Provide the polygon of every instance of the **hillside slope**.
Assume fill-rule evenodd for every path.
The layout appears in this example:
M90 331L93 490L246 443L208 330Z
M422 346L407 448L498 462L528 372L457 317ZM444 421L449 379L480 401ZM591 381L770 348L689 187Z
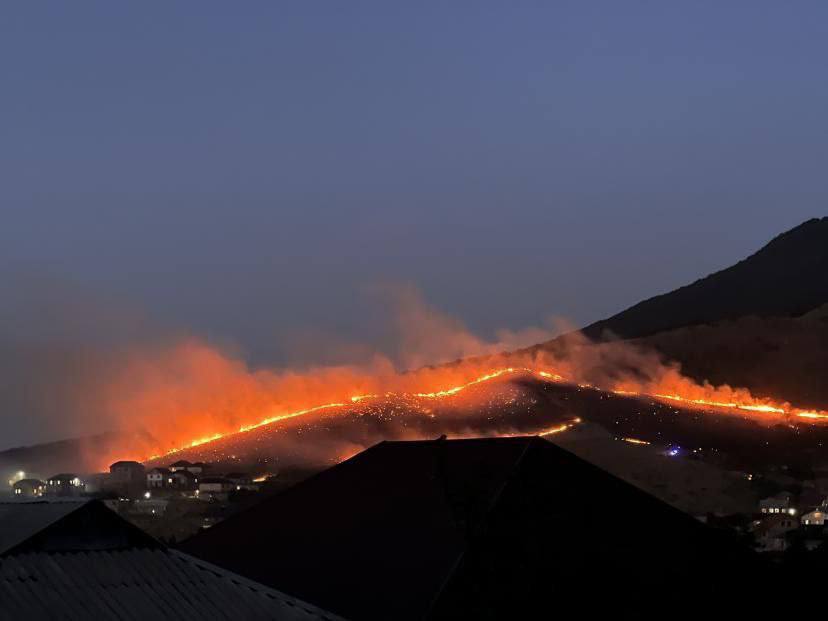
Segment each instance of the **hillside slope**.
M715 385L726 384L748 388L756 395L791 401L805 407L823 408L828 406L828 383L825 378L828 367L828 318L821 312L815 311L798 318L760 317L752 316L705 325L683 327L635 340L630 342L659 352L664 359L680 362L684 374L700 382L706 380Z
M604 338L610 334L624 339L644 337L672 329L733 319L751 315L762 317L789 317L802 315L828 302L828 217L810 220L778 236L756 253L734 265L674 291L645 300L609 318L590 325L582 331L591 338Z

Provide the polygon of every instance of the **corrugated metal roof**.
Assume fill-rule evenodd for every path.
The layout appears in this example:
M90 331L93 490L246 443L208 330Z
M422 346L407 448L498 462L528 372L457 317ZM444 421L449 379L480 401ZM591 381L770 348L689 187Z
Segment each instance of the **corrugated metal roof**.
M54 502L36 501L38 502L24 502L0 503L0 554L2 554L50 525L83 506L88 501Z
M126 620L169 619L173 620L236 619L271 619L288 621L325 620L334 621L340 617L178 551L137 549L115 551L23 554L0 559L0 619L67 619Z

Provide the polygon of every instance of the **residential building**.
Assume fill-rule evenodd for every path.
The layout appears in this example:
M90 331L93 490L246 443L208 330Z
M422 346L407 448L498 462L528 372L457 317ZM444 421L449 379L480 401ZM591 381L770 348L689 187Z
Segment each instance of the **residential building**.
M169 469L165 468L152 468L146 472L147 483L147 487L151 489L155 489L168 487L172 487L173 482L172 473Z
M207 468L207 464L200 462L193 463L185 460L179 460L168 467L173 472L185 470L190 472L197 476L205 472Z
M760 512L764 514L778 514L783 513L791 515L796 515L796 509L793 504L793 495L787 492L781 492L773 496L760 500L759 505Z
M799 520L787 513L783 512L777 513L775 511L773 515L769 515L763 519L755 521L753 532L760 550L764 552L781 552L788 548L788 534L799 529Z
M77 496L85 491L85 487L84 483L79 476L73 473L60 473L52 476L47 479L45 493L57 496Z
M141 463L134 461L121 461L113 463L110 467L110 476L106 487L122 496L130 498L137 498L142 494L146 487L147 481L145 467Z
M140 462L132 461L119 461L114 463L110 467L110 480L114 483L145 483L145 467Z
M15 482L12 487L15 498L37 498L43 496L46 488L46 483L38 479L25 478Z
M823 508L818 508L803 514L800 520L801 524L807 526L824 526L827 515Z
M198 479L193 473L187 470L177 470L179 471L172 472L169 478L172 480L171 486L175 489L186 491L191 491L197 489Z
M828 518L828 498L823 498L822 500L813 510L806 513L801 516L801 522L803 526L824 526L826 521Z
M229 479L222 477L206 477L199 480L198 485L199 496L203 497L226 498L229 492L236 490L236 485Z
M182 470L187 470L194 465L190 462L185 460L179 460L169 465L168 468L171 472L176 472Z
M225 475L225 478L231 481L235 486L235 490L258 491L259 485L253 482L252 478L249 474L240 472L233 472Z

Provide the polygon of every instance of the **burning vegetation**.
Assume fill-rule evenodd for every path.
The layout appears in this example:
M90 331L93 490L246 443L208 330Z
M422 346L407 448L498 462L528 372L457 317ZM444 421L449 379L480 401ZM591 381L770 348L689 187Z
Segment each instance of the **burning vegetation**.
M506 421L489 422L474 414L511 380L524 380L677 404L683 409L714 415L736 416L763 424L818 424L828 421L828 412L798 408L787 403L756 397L746 390L698 384L682 376L676 367L659 363L654 365L648 353L627 351L617 345L577 344L582 353L556 358L542 353L493 356L399 374L386 367L375 373L348 368L323 369L305 374L246 370L238 363L201 344L191 342L175 353L179 369L145 368L153 376L160 374L178 381L172 385L165 378L160 389L145 378L136 384L141 390L120 390L121 404L138 413L137 420L146 420L146 412L163 412L169 424L160 429L149 429L153 442L126 448L119 457L130 456L144 461L160 458L267 427L275 429L294 420L329 420L341 415L370 411L393 427L396 419L402 424L390 437L412 437L417 432L402 422L404 412L430 420L426 433L445 431L453 436L486 435L550 434L564 432L581 421L577 416L562 420L523 421L510 430ZM594 355L601 355L605 369L579 366ZM633 366L634 372L619 370L631 364L630 356L640 356L642 364ZM624 350L623 366L615 357ZM616 354L594 352L608 348ZM592 379L596 374L604 377L597 383ZM434 421L438 409L443 419ZM461 426L467 416L468 428Z
M356 365L313 367L297 370L252 368L241 359L193 337L159 345L143 344L110 354L97 364L81 366L81 375L61 404L79 428L118 432L118 441L111 450L94 445L86 462L101 467L119 459L150 460L202 447L242 445L230 438L263 437L287 428L303 434L295 450L342 458L380 439L432 437L446 433L449 437L563 433L584 418L593 419L595 401L580 400L577 408L564 398L540 414L536 396L547 386L562 392L592 394L599 400L609 396L660 404L659 411L674 410L678 415L726 417L764 425L815 426L828 422L828 411L802 408L742 389L696 382L683 375L678 365L666 362L650 348L623 341L595 342L576 332L528 349L517 349L551 336L539 330L499 334L496 342L481 341L458 322L431 309L412 290L405 290L397 297L400 352L396 357L377 355ZM375 421L371 433L348 434L346 425L359 427L358 422ZM338 443L309 433L325 427ZM624 436L637 436L637 428L611 431ZM521 382L533 388L516 390Z

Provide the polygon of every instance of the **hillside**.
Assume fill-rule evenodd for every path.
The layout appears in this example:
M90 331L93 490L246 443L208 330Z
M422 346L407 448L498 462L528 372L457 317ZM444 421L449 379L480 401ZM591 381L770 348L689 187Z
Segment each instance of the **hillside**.
M828 217L810 220L778 236L756 253L734 265L674 291L645 300L609 318L592 324L583 329L584 334L593 339L613 335L625 339L646 337L661 332L683 327L734 319L750 315L761 317L790 317L802 315L828 302Z
M680 362L684 374L700 382L706 380L715 385L726 384L748 388L756 395L790 401L805 407L823 408L828 405L828 383L824 380L828 367L828 317L821 308L800 317L764 317L749 316L708 325L689 326L663 332L630 342L658 351L664 359Z

